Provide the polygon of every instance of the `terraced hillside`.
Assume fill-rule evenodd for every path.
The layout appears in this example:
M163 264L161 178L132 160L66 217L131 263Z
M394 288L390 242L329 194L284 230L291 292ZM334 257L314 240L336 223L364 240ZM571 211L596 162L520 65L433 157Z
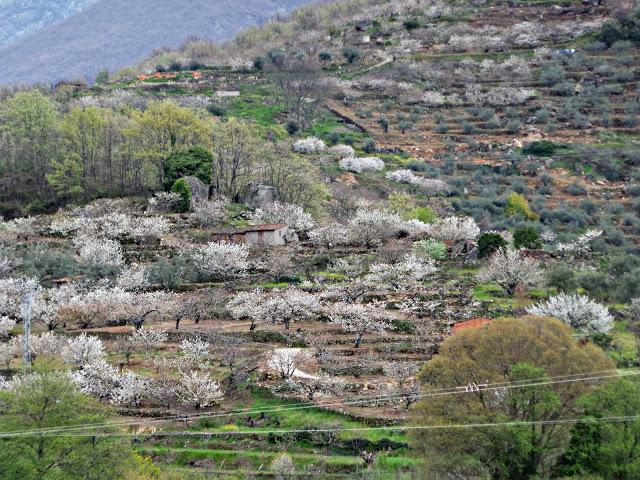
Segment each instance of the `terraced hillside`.
M603 396L620 381L632 393L639 365L640 231L640 60L638 39L624 29L639 17L625 4L537 1L480 3L354 0L298 10L288 22L270 22L220 46L196 39L177 51L164 51L87 89L70 86L53 91L4 92L0 114L6 123L0 154L4 176L0 196L7 220L1 223L0 282L0 351L6 377L19 378L26 292L33 292L31 346L36 371L70 371L76 386L110 409L101 422L53 424L25 431L36 439L71 432L117 440L139 453L160 478L442 478L453 469L463 478L631 478L626 462L611 461L595 438L636 460L640 452L620 435L635 432L638 414L633 393ZM24 140L15 119L37 111L40 151Z

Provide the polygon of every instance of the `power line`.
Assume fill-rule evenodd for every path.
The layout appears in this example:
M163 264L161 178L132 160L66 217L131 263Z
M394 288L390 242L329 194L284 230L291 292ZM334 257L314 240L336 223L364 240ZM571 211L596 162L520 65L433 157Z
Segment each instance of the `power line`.
M595 418L591 417L529 421L490 422L484 423L415 425L366 427L336 428L301 429L281 429L246 431L176 431L133 433L122 432L118 433L63 433L54 435L58 437L129 437L152 436L196 436L201 437L238 435L275 435L297 433L320 433L343 432L384 431L407 431L430 430L507 427L512 426L519 427L535 425L545 425L591 423L616 423L640 420L640 415L630 415L628 416L612 416ZM7 438L12 436L7 434L0 434L0 438Z
M132 420L95 424L86 424L9 432L2 432L6 436L24 436L42 434L52 434L92 428L105 428L155 423L171 420L191 420L195 419L257 414L337 406L354 405L377 401L402 400L468 393L478 393L503 389L521 388L557 384L571 383L579 381L592 381L619 377L624 376L640 375L640 370L630 369L622 372L615 370L605 370L598 372L583 373L510 382L501 382L488 384L479 388L473 392L459 387L451 387L438 389L422 394L408 394L392 396L388 395L364 398L360 398L356 400L327 403L301 403L267 409L260 409L256 410L246 409L233 411L160 417L150 419ZM616 371L614 375L603 375L588 377L578 377L598 373L604 373Z

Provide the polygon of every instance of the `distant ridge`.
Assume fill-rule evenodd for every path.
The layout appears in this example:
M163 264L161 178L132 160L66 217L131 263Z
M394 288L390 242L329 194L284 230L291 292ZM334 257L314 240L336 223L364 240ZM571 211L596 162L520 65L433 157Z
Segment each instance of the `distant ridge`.
M103 68L111 70L134 63L149 55L154 49L164 47L175 47L187 39L194 36L221 41L229 39L240 30L272 18L275 14L289 12L299 6L312 2L312 0L100 0L72 16L29 35L24 36L14 43L0 48L0 83L51 83L81 75L91 80Z

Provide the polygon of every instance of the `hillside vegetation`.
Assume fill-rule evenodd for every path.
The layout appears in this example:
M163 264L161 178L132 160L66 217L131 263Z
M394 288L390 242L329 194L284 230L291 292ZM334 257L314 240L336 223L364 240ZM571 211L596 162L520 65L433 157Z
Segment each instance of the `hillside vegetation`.
M15 8L8 11L11 18L8 40L13 39L12 43L0 48L0 62L4 66L0 71L0 83L37 83L52 84L58 81L83 77L91 81L103 70L113 71L137 61L159 48L174 48L190 38L196 37L219 41L227 40L242 29L268 20L277 15L284 15L292 9L309 1L305 0L248 0L240 2L232 2L228 0L192 0L188 1L146 0L127 1L121 0L95 0L81 9L65 15L58 5L50 14L56 16L39 28L30 24L24 25L29 31L17 37L10 32L16 25L15 14L19 14ZM41 13L42 5L33 14Z
M639 10L625 4L586 5L579 2L422 2L418 0L352 0L298 9L288 21L275 21L243 32L224 45L195 39L177 50L158 52L139 64L102 77L91 89L69 84L54 90L4 87L0 104L0 200L5 219L0 225L0 359L4 365L0 387L0 414L8 421L0 430L0 477L65 478L78 471L114 471L117 478L483 478L640 478L640 281L640 63ZM41 444L55 457L35 454L16 464L12 458Z

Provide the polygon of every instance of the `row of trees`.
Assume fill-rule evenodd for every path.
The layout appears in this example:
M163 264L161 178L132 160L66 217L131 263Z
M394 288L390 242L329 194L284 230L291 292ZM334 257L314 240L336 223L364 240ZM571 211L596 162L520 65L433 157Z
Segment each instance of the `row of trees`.
M129 195L163 188L169 163L179 163L189 150L199 146L208 151L208 168L218 193L234 198L250 181L262 181L276 187L284 201L312 204L322 195L315 181L316 171L309 162L293 154L287 146L265 141L260 132L249 123L233 119L223 123L213 123L201 111L184 108L169 100L149 102L145 110L137 110L125 104L115 109L96 106L82 106L60 105L38 91L19 92L0 104L0 174L0 197L5 214L13 215L22 210L26 213L36 213L62 201L83 200L104 196Z

